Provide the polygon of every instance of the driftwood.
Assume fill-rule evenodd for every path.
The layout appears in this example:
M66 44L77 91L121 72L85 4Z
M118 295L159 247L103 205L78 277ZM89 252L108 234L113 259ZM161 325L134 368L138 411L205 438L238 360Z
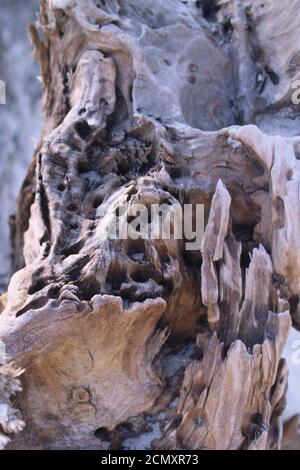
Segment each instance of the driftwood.
M15 275L11 279L0 323L0 339L5 342L9 357L24 370L18 404L27 426L10 442L9 448L108 448L142 446L139 436L151 435L149 446L159 449L280 449L282 432L281 415L284 408L288 373L285 361L280 358L291 326L300 327L300 242L299 167L300 143L296 130L300 109L291 104L291 81L299 78L299 48L298 44L299 0L286 0L287 8L272 0L202 2L144 1L41 0L40 25L30 30L43 77L45 122L40 142L20 194L13 233ZM201 250L185 250L185 239L103 239L98 235L109 225L111 216L118 214L125 201L128 217L133 204L204 204L206 226ZM279 136L281 128L291 129ZM288 27L290 35L281 34Z

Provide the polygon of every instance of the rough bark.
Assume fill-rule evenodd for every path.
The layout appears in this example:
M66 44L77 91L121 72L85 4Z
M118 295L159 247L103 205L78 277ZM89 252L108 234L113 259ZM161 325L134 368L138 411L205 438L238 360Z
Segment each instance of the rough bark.
M17 400L27 426L12 442L9 448L100 448L138 445L138 437L153 427L158 430L148 444L156 448L197 449L278 449L281 443L281 415L284 405L288 371L281 356L291 324L300 327L300 295L299 108L291 104L291 82L299 76L299 48L297 41L300 1L289 0L284 10L280 2L221 1L217 2L143 1L42 0L39 30L31 26L31 34L40 63L44 86L45 121L40 144L19 197L14 230L15 269L0 322L0 338L5 342L9 356L25 370L22 379L24 389ZM102 240L99 235L126 201L130 208L134 203L205 204L207 222L201 251L186 251L184 240Z

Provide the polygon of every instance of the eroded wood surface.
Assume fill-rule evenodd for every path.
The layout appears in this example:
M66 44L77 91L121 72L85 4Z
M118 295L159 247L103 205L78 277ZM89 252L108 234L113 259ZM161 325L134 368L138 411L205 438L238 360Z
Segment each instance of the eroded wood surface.
M284 405L288 371L281 356L292 322L296 328L300 326L299 149L298 129L299 109L290 104L290 82L299 75L299 49L296 41L299 18L299 0L289 0L289 8L280 8L270 0L247 2L229 1L209 2L153 1L128 2L80 0L41 0L40 28L31 27L31 36L40 62L44 88L45 122L40 144L19 197L14 233L14 260L16 272L11 280L0 321L0 338L5 342L9 356L24 370L18 404L27 426L10 442L10 448L123 448L149 430L149 421L160 429L148 445L166 449L280 449L282 429L281 416ZM99 234L124 202L132 204L205 204L207 221L202 250L186 252L184 240L101 240ZM292 37L279 33L288 23Z

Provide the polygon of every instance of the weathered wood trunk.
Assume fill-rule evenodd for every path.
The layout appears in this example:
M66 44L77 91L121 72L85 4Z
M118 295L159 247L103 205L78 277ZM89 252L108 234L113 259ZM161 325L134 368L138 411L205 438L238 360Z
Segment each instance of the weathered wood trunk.
M40 26L30 30L40 64L44 87L45 122L40 143L20 194L13 233L15 270L0 319L0 338L5 342L9 357L25 370L21 379L24 391L18 395L18 405L27 426L13 438L10 448L141 448L152 445L156 449L278 449L281 442L281 414L284 406L288 372L281 355L292 323L300 328L300 214L299 195L300 169L299 106L292 103L292 83L299 77L300 57L298 34L300 0L272 1L193 1L41 0ZM125 204L129 219L133 204L205 205L206 226L201 250L187 250L184 239L103 239L100 235Z

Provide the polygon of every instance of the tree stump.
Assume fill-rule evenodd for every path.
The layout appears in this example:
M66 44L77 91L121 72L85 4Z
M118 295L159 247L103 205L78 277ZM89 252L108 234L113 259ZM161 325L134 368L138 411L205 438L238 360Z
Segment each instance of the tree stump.
M18 404L27 426L10 443L8 448L61 449L145 448L168 449L280 449L282 433L281 416L284 407L288 372L282 353L291 325L300 328L300 213L299 196L300 168L299 107L291 103L292 82L299 77L299 0L283 2L223 0L218 1L140 0L136 2L113 0L42 0L38 26L29 28L43 78L45 121L41 138L19 197L13 233L15 275L11 279L0 323L0 339L5 343L9 357L24 370ZM133 204L204 205L206 221L202 249L186 250L186 239L104 239L99 235L123 209L130 219Z

